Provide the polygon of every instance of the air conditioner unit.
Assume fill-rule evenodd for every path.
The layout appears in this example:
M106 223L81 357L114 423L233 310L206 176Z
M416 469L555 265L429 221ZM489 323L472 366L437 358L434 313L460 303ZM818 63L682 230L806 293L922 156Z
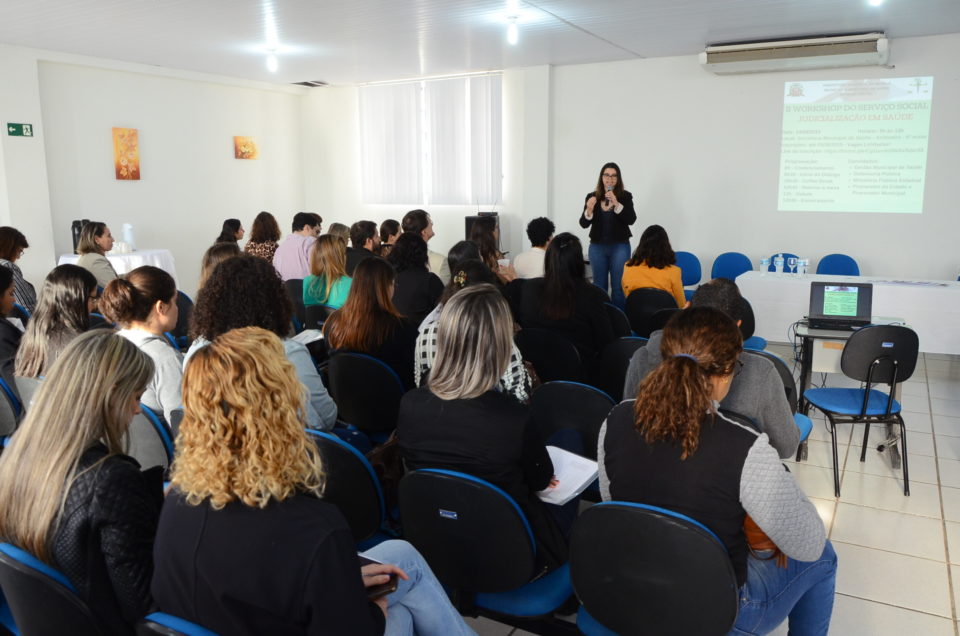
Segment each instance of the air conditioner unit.
M883 33L863 34L709 46L699 54L699 60L704 69L719 74L732 74L876 65L883 65L887 63L889 52L888 40Z

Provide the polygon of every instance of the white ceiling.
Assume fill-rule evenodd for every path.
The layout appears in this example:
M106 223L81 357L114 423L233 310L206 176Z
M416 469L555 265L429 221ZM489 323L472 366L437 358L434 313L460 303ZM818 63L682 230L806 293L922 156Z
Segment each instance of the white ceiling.
M960 32L960 0L888 0L880 7L870 7L866 0L547 0L519 1L519 44L511 47L505 40L508 0L4 0L0 5L0 43L11 44L276 83L316 80L345 84L548 64L557 65L698 53L709 43L881 30L892 38ZM279 71L273 75L265 69L265 44L271 14L280 44Z

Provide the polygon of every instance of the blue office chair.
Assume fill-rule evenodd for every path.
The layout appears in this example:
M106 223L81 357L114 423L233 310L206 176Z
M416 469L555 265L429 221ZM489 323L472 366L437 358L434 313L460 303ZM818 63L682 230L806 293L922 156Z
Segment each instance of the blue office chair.
M297 332L302 331L305 320L305 306L303 300L303 279L289 279L284 282L285 289L294 309L293 322Z
M524 360L531 362L542 382L561 380L578 382L583 380L586 375L578 350L572 343L557 333L546 329L524 328L515 334L514 341Z
M14 634L66 634L81 636L100 636L106 632L84 601L80 599L74 586L62 573L22 549L7 543L0 543L0 583L15 627L11 629L4 621L4 625Z
M177 349L181 351L186 351L189 347L191 343L188 332L190 319L194 308L194 303L190 297L178 289L176 303L178 310L178 317L177 322L171 332L174 338L174 344Z
M535 537L524 514L512 498L494 485L467 474L449 470L423 469L408 473L400 483L400 505L405 537L420 551L461 612L471 615L484 614L502 622L521 625L515 620L537 618L545 624L558 624L551 615L572 596L567 564L531 582L537 573Z
M740 329L743 340L743 348L753 350L764 350L767 345L766 339L754 335L756 326L755 317L752 306L746 298L741 297L740 306L741 322Z
M637 337L622 337L611 342L600 352L597 367L597 372L594 379L597 386L617 402L623 399L623 393L626 375L631 359L636 351L647 344L648 339Z
M31 315L29 311L22 305L15 302L13 310L10 315L10 317L19 318L25 328Z
M218 636L216 633L189 621L163 612L153 612L137 623L135 627L135 633L139 636Z
M711 270L711 278L727 278L734 281L738 276L748 271L752 271L753 267L749 257L744 254L737 252L725 252L716 257Z
M400 401L405 391L402 381L394 370L384 362L366 354L338 350L331 356L328 367L328 390L338 409L338 421L355 428L366 434L376 443L382 443L396 427Z
M650 334L658 328L662 328L661 321L655 321L654 316L661 310L678 310L676 300L672 294L664 290L656 288L640 288L632 291L626 299L625 312L635 335L645 338L649 338Z
M604 303L605 308L615 336L619 338L633 335L629 320L623 310L611 303Z
M0 436L9 436L15 431L23 413L23 407L19 398L16 393L3 378L0 378L0 408Z
M139 462L142 467L147 468L154 466L161 466L165 470L169 468L174 456L174 445L172 436L169 428L162 418L147 406L140 404L141 412L132 419L127 431L129 442L128 454Z
M328 305L309 305L305 307L304 329L322 329L324 323L335 310L337 309Z
M787 252L778 253L783 257L784 261L783 272L790 272L787 262L789 258L795 258L799 259L798 255ZM775 265L774 260L778 254L773 254L770 258L770 264L768 268L768 272L775 272Z
M797 450L796 460L801 461L807 458L807 447L806 442L812 429L812 422L807 415L798 413L798 393L794 376L786 362L777 355L770 352L757 350L745 350L744 354L761 357L772 363L778 374L784 387L785 396L793 414L794 421L798 428L800 436L800 443Z
M900 430L899 440L890 431L888 440L878 446L878 451L899 444L899 455L902 459L905 497L909 495L908 460L905 423L901 414L901 405L895 398L897 384L909 379L914 372L918 355L919 342L917 334L907 327L887 325L871 325L854 332L846 342L840 359L841 371L848 377L866 384L863 388L824 388L807 390L804 394L805 407L813 406L825 414L829 422L832 441L835 494L839 498L840 490L836 430L837 423L864 423L865 427L860 462L865 461L870 425L874 423L885 424L889 432L894 424L899 424ZM880 383L889 385L889 392L878 391L873 386ZM897 454L891 453L892 462L896 468Z
M386 507L381 484L373 468L364 455L351 445L331 433L307 429L308 434L320 450L326 477L323 498L338 507L349 525L355 541L361 546L357 549L365 550L393 537L379 532L386 517Z
M860 270L856 261L851 257L847 255L838 253L834 253L823 257L818 263L816 273L826 275L835 275L856 276L860 276Z
M607 636L611 634L647 634L722 635L728 633L736 620L739 596L734 570L725 546L714 533L697 521L676 512L644 504L612 501L593 506L581 513L573 528L570 549L570 569L572 585L582 605L577 625L586 636Z
M579 454L596 460L599 430L607 415L616 404L613 398L595 387L575 382L561 381L553 381L543 384L534 391L530 404L530 418L544 440L549 444L552 436L561 431L572 430L579 433L583 446Z
M682 251L675 252L676 260L676 265L681 268L682 278L682 283L685 287L698 284L702 277L702 267L700 261L697 256L690 252ZM685 296L687 300L690 300L695 290L685 290Z

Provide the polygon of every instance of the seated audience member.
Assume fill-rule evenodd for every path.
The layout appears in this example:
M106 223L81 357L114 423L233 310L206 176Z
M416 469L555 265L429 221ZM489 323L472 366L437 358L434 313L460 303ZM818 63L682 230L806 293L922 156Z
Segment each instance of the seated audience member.
M239 219L232 218L224 220L220 235L215 239L214 243L236 243L242 239L245 234L245 230L242 225Z
M387 260L397 271L395 288L393 292L393 302L402 315L412 324L419 325L435 306L444 289L444 285L440 278L428 269L428 252L426 243L418 235L411 233L404 233L398 240Z
M277 272L263 259L246 255L241 255L222 262L216 267L198 296L191 318L190 335L194 340L186 354L184 362L185 368L189 368L189 360L194 353L222 334L233 329L252 326L263 328L274 333L282 339L287 358L295 366L302 390L306 392L306 422L312 428L330 430L336 422L337 408L323 384L308 350L304 345L287 337L291 329L292 305Z
M376 224L371 221L359 221L350 226L350 238L351 246L346 248L346 273L351 277L357 264L364 259L377 255L381 243Z
M498 390L498 385L509 364L513 331L513 323L509 308L501 293L492 285L478 284L459 291L445 303L440 317L436 357L427 386L406 393L402 398L397 429L402 456L408 469L436 468L462 471L488 481L502 489L518 503L532 525L542 565L553 567L565 562L567 547L563 534L544 503L534 494L549 487L553 481L553 466L539 433L529 421L529 409Z
M482 260L490 270L497 274L498 278L505 284L517 278L516 273L511 265L501 266L499 261L504 259L504 255L499 249L499 240L500 236L497 217L489 216L476 218L471 227L470 240L478 246Z
M779 374L771 362L755 355L740 355L740 371L732 380L727 394L721 403L722 407L752 419L769 438L771 443L782 458L794 457L799 441L799 430L796 425ZM722 311L739 324L741 320L741 296L736 284L728 279L719 278L700 285L689 304L694 307L710 307ZM625 398L636 397L638 387L643 379L663 361L662 348L663 331L654 331L648 343L634 354L628 367L623 394Z
M585 360L590 359L615 337L613 329L604 304L610 302L607 294L587 281L581 243L575 236L569 233L561 233L551 241L546 251L544 277L525 281L520 297L519 317L522 327L548 329L556 332L570 341L576 346Z
M482 260L479 249L476 243L464 240L460 241L453 245L448 252L447 260L449 269L452 272L458 268L462 262L469 260ZM440 312L438 307L437 312Z
M320 499L325 478L321 455L304 430L301 418L304 397L297 387L296 371L285 358L283 344L273 333L255 327L228 331L198 353L185 372L185 417L180 427L171 489L164 503L155 544L155 568L151 589L160 609L226 635L299 634L417 634L442 636L472 633L452 606L427 564L411 545L402 541L385 541L362 555L381 563L361 566L350 529L336 506ZM385 583L392 572L401 579L396 592L370 600L363 588Z
M227 259L241 254L241 251L234 241L229 243L216 243L206 250L202 259L201 273L198 284L198 291L203 288L214 268L220 263Z
M377 255L385 258L389 253L395 243L401 232L400 223L393 219L387 219L381 223L379 227L380 245L377 251Z
M278 242L281 237L280 228L274 216L268 212L262 210L255 218L251 230L251 236L244 248L244 252L264 259L271 263L278 247Z
M678 307L683 307L686 303L680 268L676 266L676 257L665 231L660 225L650 225L642 234L639 243L630 260L625 263L622 281L622 287L625 298L633 291L642 288L654 288L666 291L673 295Z
M339 350L364 353L383 361L396 372L405 388L413 388L414 349L417 335L417 328L405 320L391 299L396 277L394 269L383 259L366 259L357 266L351 287L351 292L342 308L332 313L325 323L323 330L326 342L332 353Z
M0 266L9 269L13 276L15 301L31 312L36 308L36 294L33 285L25 280L19 267L15 264L29 246L25 236L13 227L5 226L0 228Z
M152 266L142 266L113 281L104 289L99 306L106 317L120 326L119 334L132 342L153 360L155 370L140 401L167 421L171 421L171 411L182 406L181 389L183 358L180 352L172 347L163 334L176 326L179 313L177 305L177 291L174 279L165 271Z
M14 275L10 269L0 267L0 375L12 388L14 384L14 360L24 332L13 323L6 319L14 309L15 299L14 293L15 288Z
M317 238L311 253L311 274L303 279L303 305L325 305L337 309L341 307L348 297L352 278L345 273L345 244L337 235L326 234Z
M152 362L129 341L107 330L98 329L78 337L65 349L40 386L25 419L0 457L0 538L23 549L65 574L101 626L104 634L134 634L134 624L152 609L149 585L153 567L152 548L162 501L162 472L159 467L141 473L138 463L124 454L125 434L133 415L140 412L139 399L153 373Z
M114 244L114 238L105 223L90 221L82 227L76 252L81 255L76 264L92 273L96 279L97 285L103 288L112 280L117 279L117 273L104 254L111 250Z
M412 233L418 235L427 243L435 236L432 219L426 211L419 209L408 212L403 218L401 224L403 233ZM437 275L445 286L450 281L450 275L447 260L442 254L428 250L429 271Z
M304 279L310 272L310 253L317 236L319 236L321 225L316 214L305 212L299 212L294 217L292 225L292 233L278 246L273 259L273 264L283 281L294 279Z
M467 287L483 283L498 285L497 278L484 263L479 260L456 261L450 255L452 279L450 284L445 288L437 306L421 323L415 351L415 382L417 386L423 386L436 358L440 314L444 305L454 294ZM511 354L508 368L499 381L499 387L502 392L513 397L520 403L528 403L532 387L532 381L524 365L522 356L516 346L511 341Z
M28 322L16 356L15 375L24 377L37 378L45 376L63 349L76 337L90 328L90 314L96 310L98 300L97 281L89 271L76 265L65 264L54 268L47 276L41 287L36 309Z
M544 261L546 249L553 237L555 226L548 218L540 217L532 220L527 226L526 233L532 245L531 249L516 256L513 263L517 276L524 279L543 277L544 273Z
M335 222L330 225L327 234L335 236L343 240L345 246L350 237L350 228L344 224Z
M739 588L739 612L732 634L768 634L789 616L790 633L827 635L833 603L837 560L815 507L809 501L763 435L718 413L716 404L723 399L737 370L742 339L735 323L720 310L696 306L678 313L664 328L661 348L665 359L641 384L636 400L626 400L612 410L601 430L598 452L603 499L651 504L687 515L713 531L727 547ZM778 551L764 549L772 541Z

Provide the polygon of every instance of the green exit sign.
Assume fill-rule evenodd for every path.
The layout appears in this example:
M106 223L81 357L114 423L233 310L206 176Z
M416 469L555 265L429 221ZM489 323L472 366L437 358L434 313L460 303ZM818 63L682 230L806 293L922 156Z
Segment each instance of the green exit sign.
M9 136L17 136L32 137L33 133L32 124L8 123L7 126L7 132Z

